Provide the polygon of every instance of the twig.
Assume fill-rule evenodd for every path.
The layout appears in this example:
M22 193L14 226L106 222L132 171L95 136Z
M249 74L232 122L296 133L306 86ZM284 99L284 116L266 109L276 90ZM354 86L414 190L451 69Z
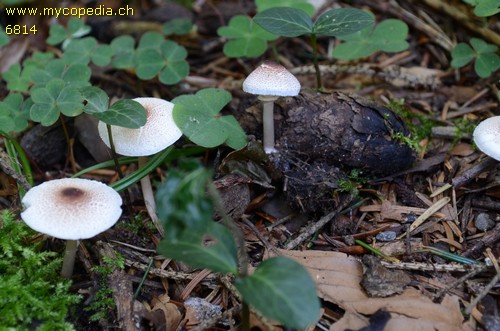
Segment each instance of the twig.
M465 313L468 315L471 314L472 311L483 297L487 295L491 289L495 286L500 279L500 272L497 272L493 278L491 280L485 287L478 296L474 298L466 309Z
M475 258L479 258L486 247L490 247L500 239L500 223L499 223L484 236L475 243L471 248L467 250L462 254L464 257Z
M13 162L9 156L4 150L0 148L0 167L2 170L4 172L9 176L13 178L19 185L27 191L31 188L31 186L23 175L17 172L12 166L12 162Z
M491 169L496 166L499 162L493 158L487 157L477 164L463 172L461 175L452 179L452 184L456 190L457 189L466 184L470 182L474 179L480 174Z
M452 289L458 285L462 283L487 269L488 267L487 265L483 265L478 268L471 270L466 274L440 290L434 295L434 302L438 302L444 294Z
M286 244L284 248L288 250L294 249L305 241L325 225L336 217L347 205L352 199L347 198L342 205L338 210L331 212L321 218L317 221L313 223L308 227L298 236L294 239Z

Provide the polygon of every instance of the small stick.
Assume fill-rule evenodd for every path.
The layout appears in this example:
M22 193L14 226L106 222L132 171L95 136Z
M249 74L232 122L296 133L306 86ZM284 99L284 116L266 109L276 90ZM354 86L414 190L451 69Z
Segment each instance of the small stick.
M23 188L27 191L31 188L31 186L23 175L17 172L12 166L12 161L9 155L2 149L0 149L0 167L7 175L11 177Z
M462 186L467 184L477 177L480 174L491 169L496 166L500 162L490 157L485 157L482 161L465 171L459 176L452 179L452 184L456 190Z

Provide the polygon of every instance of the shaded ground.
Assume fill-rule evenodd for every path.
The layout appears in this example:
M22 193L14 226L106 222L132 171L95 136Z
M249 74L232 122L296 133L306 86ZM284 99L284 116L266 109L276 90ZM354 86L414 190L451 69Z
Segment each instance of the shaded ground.
M498 330L498 276L500 195L497 164L475 149L471 140L472 129L482 119L498 114L498 72L486 79L478 79L471 64L460 70L450 69L452 41L478 36L499 46L499 19L492 17L486 30L480 35L439 1L410 2L399 5L392 1L351 1L350 5L371 10L380 21L386 18L400 18L410 26L409 50L394 54L379 53L355 62L328 61L325 54L332 40L320 38L321 61L326 93L321 96L307 90L315 87L307 38L280 38L275 43L280 61L296 75L305 89L299 97L279 100L276 109L277 141L283 152L267 161L251 149L228 155L228 149L211 150L197 156L207 167L217 169L215 183L231 216L244 231L251 263L255 264L274 249L305 250L298 258L321 280L318 284L325 310L317 330L360 329L368 324L385 325L388 317L381 312L368 321L379 309L392 313L387 329L395 330L403 324L408 331L422 326L427 330ZM133 329L132 315L141 319L141 329L176 330L179 323L187 328L204 329L185 302L189 296L203 298L229 312L222 319L198 318L214 329L228 329L227 320L237 316L239 305L232 291L223 286L224 278L206 271L193 270L155 255L155 246L160 238L150 226L138 186L130 189L133 213L141 215L135 223L117 227L81 245L73 289L84 294L87 305L100 287L99 275L92 271L92 266L102 264L104 256L113 257L117 252L125 257L125 269L110 273L108 284L115 292L114 299L117 309L109 308L107 317L95 322L88 321L90 313L81 309L73 321L78 329L95 330L114 328ZM155 80L138 83L135 75L125 71L103 70L93 75L93 82L115 97L160 96L168 100L178 95L192 93L204 87L220 87L232 92L233 100L224 111L235 115L252 141L261 139L261 107L256 98L241 92L241 82L261 61L274 56L270 49L262 58L238 60L225 57L222 52L223 41L216 35L216 29L236 13L254 13L253 3L244 1L200 1L200 6L191 11L170 3L158 5L144 0L143 7L127 25L111 24L105 19L89 20L97 37L106 42L118 35L140 30L137 21L164 22L176 17L192 17L198 28L196 33L175 39L188 49L191 73L182 83L169 88ZM20 138L32 161L37 182L71 175L78 168L84 168L106 158L108 153L98 148L99 136L89 134L90 119L69 119L67 123L74 137L73 155L69 156L61 126L45 128L36 125ZM2 208L20 209L13 178L0 172ZM40 35L31 38L29 49L10 44L10 53L0 53L1 61L13 63L37 49L45 49ZM483 263L487 257L494 267L475 266L442 259L429 246ZM409 225L436 204L440 205L411 235L407 234ZM119 178L113 169L91 173L92 177L109 183ZM391 259L367 259L370 253L359 241L374 246ZM146 270L149 274L140 291L132 314L133 294ZM396 140L387 127L405 134L412 131L409 141ZM165 169L160 168L152 175L157 184L163 179ZM60 242L50 242L48 249L61 250ZM123 169L126 173L135 170L132 165ZM256 320L255 327L269 327ZM302 253L282 251L286 256ZM362 287L362 264L366 269ZM342 121L333 116L341 112ZM453 8L463 8L458 1ZM472 13L466 19L474 21Z

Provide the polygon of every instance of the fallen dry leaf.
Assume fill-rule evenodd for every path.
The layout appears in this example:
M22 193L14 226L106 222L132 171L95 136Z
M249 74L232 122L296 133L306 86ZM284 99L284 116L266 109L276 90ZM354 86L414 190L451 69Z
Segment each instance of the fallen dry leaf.
M306 267L317 284L320 297L337 305L345 310L344 316L330 327L330 331L338 331L348 329L359 329L368 325L368 317L380 309L384 309L391 314L391 318L383 331L422 331L426 330L451 331L467 331L472 329L464 321L459 304L459 297L446 295L441 303L435 303L419 291L413 288L406 289L402 294L384 298L374 298L368 297L361 287L360 283L363 275L361 263L353 257L348 256L344 253L321 251L287 251L281 250L282 254L298 261Z

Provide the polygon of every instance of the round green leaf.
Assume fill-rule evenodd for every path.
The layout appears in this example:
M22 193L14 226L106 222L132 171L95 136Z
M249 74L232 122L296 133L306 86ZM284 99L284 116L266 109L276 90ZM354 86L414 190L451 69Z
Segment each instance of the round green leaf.
M107 94L101 89L95 86L86 86L88 87L83 87L79 89L80 92L83 98L86 102L84 109L85 112L91 114L104 112L108 110L109 102L109 98Z
M167 35L183 35L188 34L191 30L193 26L192 22L190 20L181 18L175 18L164 24L162 28L164 34Z
M320 15L314 23L313 32L318 35L329 36L336 36L336 37L348 35L354 33L374 24L374 17L371 13L361 10L353 8L335 8L327 11Z
M490 76L493 72L500 68L500 58L497 54L493 53L488 53L484 54L480 54L477 58L475 62L475 70L478 75L482 78L486 78Z
M124 35L113 39L110 45L113 51L112 61L111 62L113 67L120 69L131 68L135 67L135 48L134 50L135 41L132 37L128 35Z
M107 111L93 114L96 118L108 124L116 126L120 126L128 128L135 129L142 127L146 123L147 119L146 112L143 106L139 102L132 100L127 99L123 99L118 101L111 105Z
M244 301L252 306L263 315L273 320L278 321L291 328L304 329L309 325L317 321L320 316L320 303L316 293L316 288L313 281L304 267L298 263L290 259L283 257L276 257L264 261L258 266L252 275L242 278L235 279L235 286L241 294Z
M154 49L159 50L160 46L165 39L164 39L163 35L157 32L151 31L144 33L141 38L138 45L138 50L149 49Z
M270 8L275 7L289 7L296 8L302 10L307 13L307 15L311 16L314 14L315 10L314 6L306 0L275 0L271 1L267 0L256 0L255 3L257 7L257 12L261 12Z
M111 58L113 54L113 51L110 45L100 45L95 48L91 54L91 58L92 62L98 66L104 66L108 65L111 61Z
M267 31L280 36L291 37L296 37L301 35L313 33L313 22L306 12L297 8L283 7L273 7L257 14L254 18L255 22Z

